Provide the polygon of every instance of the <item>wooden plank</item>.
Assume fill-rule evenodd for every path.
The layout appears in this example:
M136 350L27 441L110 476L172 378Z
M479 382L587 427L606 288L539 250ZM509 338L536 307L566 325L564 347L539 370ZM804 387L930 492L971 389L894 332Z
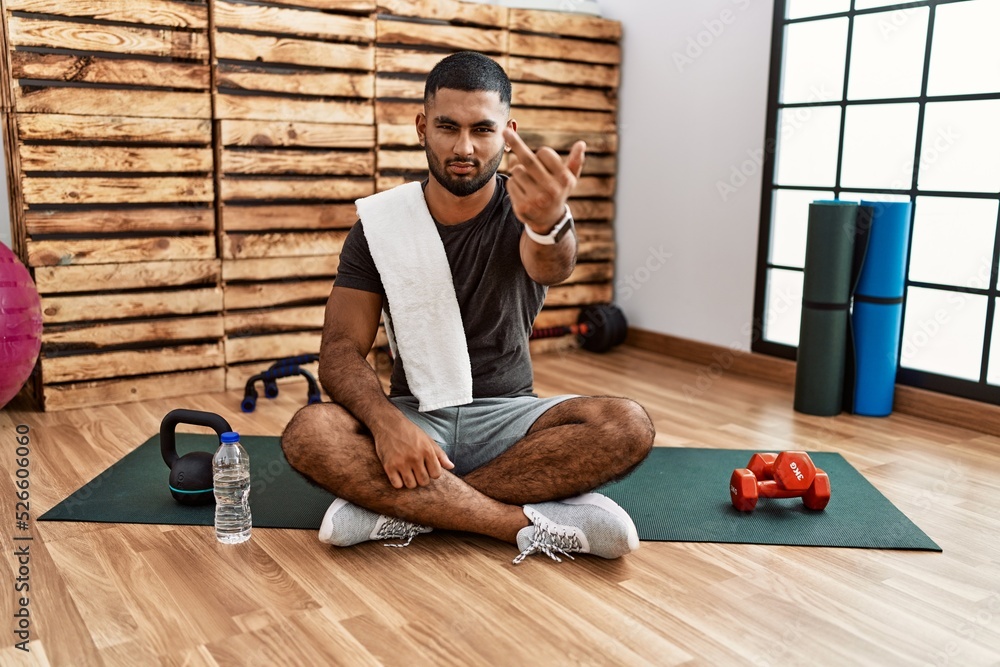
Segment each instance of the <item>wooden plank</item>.
M589 261L610 260L614 259L615 253L615 247L613 241L601 239L581 239L578 243L578 259L581 261Z
M23 144L19 147L23 171L107 172L211 172L213 168L213 153L210 147L163 147L151 148L91 146L38 145Z
M319 280L311 280L272 282L261 282L249 284L227 284L223 302L226 311L265 308L284 305L288 306L319 302L325 303L329 296L332 288L332 282L329 278Z
M370 98L374 96L374 74L358 74L342 72L300 71L286 71L275 72L246 66L229 64L219 64L217 72L217 84L220 89L231 89L286 93L290 94L338 97Z
M286 229L348 229L357 221L356 205L352 204L323 204L318 205L258 206L243 206L227 205L221 209L222 228L226 231L262 231Z
M374 186L372 179L328 178L296 179L272 180L227 178L221 182L221 196L224 201L239 200L315 199L320 200L352 200L373 194Z
M379 124L377 127L377 142L380 147L406 146L411 147L420 148L417 134L415 128L415 124Z
M77 239L28 241L28 258L30 266L63 266L73 264L96 264L166 260L211 259L215 257L215 239L210 236L180 236L170 237L159 237Z
M576 187L574 188L573 195L577 197L605 197L610 198L614 196L616 184L616 178L611 176L583 176L578 179Z
M148 177L144 178L114 177L40 177L23 179L24 201L28 205L43 204L162 203L197 202L210 202L214 200L212 179L204 177Z
M214 21L217 29L234 29L320 38L324 40L339 41L370 42L375 36L375 19L367 16L349 16L297 9L215 0L214 5Z
M99 320L114 320L171 315L189 315L222 311L223 293L219 286L184 290L128 292L73 296L45 296L42 300L43 321L46 325L54 323L85 322Z
M64 385L46 385L43 389L44 410L49 411L60 411L87 407L221 392L225 390L225 368L216 368L202 371L163 374L146 377L84 382Z
M127 263L66 266L37 266L34 271L35 282L40 294L98 291L113 289L119 290L191 285L207 283L218 284L221 278L221 261L216 259L199 260L155 261Z
M390 170L416 171L427 170L427 158L425 152L421 150L383 150L378 151L377 161L379 171Z
M223 235L223 257L228 258L300 257L331 255L339 255L348 232L299 232L300 233L246 234L233 234L227 233Z
M225 150L222 154L222 171L228 174L301 174L324 175L347 175L362 176L371 174L375 167L375 156L373 151L303 150L282 149L272 150L261 149L251 150Z
M98 379L217 367L225 363L222 342L214 344L198 345L185 345L134 351L122 351L54 357L41 359L42 377L46 384Z
M586 263L582 262L576 265L570 277L561 284L573 284L584 283L607 282L613 280L614 276L614 265L609 262Z
M427 175L426 171L419 174L396 175L392 174L387 175L379 174L376 181L376 191L381 192L406 183L410 182L423 180Z
M617 88L620 83L620 69L616 66L601 65L511 56L509 60L508 76L515 82L533 82L597 87L602 88Z
M581 284L577 285L560 285L551 287L548 291L545 301L545 307L573 306L603 303L610 303L613 298L613 288L611 284Z
M410 0L377 0L379 14L451 22L500 28L505 28L508 24L509 10L505 7L451 0L421 0L417 2Z
M615 112L616 106L616 96L613 91L599 89L565 86L556 86L528 83L521 83L513 86L512 97L512 104L520 106L529 106L567 108Z
M622 22L603 18L572 13L512 8L509 15L508 29L515 31L563 35L600 40L617 41L622 37Z
M297 257L293 263L284 258L239 259L235 260L227 259L223 261L223 278L227 281L280 279L285 278L302 278L318 276L327 276L331 279L336 275L339 264L339 253L325 255Z
M226 338L225 343L225 363L230 364L266 359L275 359L306 354L315 354L319 352L321 337L320 332L297 332L235 338Z
M172 233L189 232L215 232L214 211L210 208L175 207L167 208L92 209L82 210L46 210L42 209L26 211L24 217L29 235L60 234L98 234L167 231Z
M392 78L380 75L376 77L375 86L375 96L379 98L388 98L418 100L422 101L425 87L424 81L420 80L399 78Z
M440 60L447 56L450 52L437 52L400 48L377 48L375 59L375 70L378 74L393 73L401 73L418 74L426 76ZM493 55L492 57L502 64L505 59L501 56Z
M98 116L114 116L126 108L132 116L176 119L187 118L211 119L211 99L208 92L173 92L75 87L71 86L36 88L19 87L15 89L15 108L19 113L71 114Z
M423 113L423 106L422 102L400 102L380 100L375 99L375 121L377 125L387 124L390 125L413 125L418 114Z
M344 101L320 99L293 99L276 97L218 94L216 98L216 114L219 119L272 120L289 122L336 123L372 125L373 121L373 110L370 102Z
M370 125L357 125L278 121L222 120L219 124L222 143L227 146L273 146L296 147L361 148L370 148L374 146L374 128Z
M507 53L507 30L500 30L403 21L385 20L379 19L376 23L376 42L381 45L397 44L441 47L456 50L474 50L488 54L496 54Z
M277 308L264 310L241 312L226 312L225 317L225 332L231 335L272 332L299 331L310 329L322 329L325 315L325 305L287 308Z
M98 349L116 346L142 344L160 341L197 341L222 338L225 334L222 315L206 317L152 319L132 322L77 325L51 325L45 327L42 337L44 351L79 349Z
M223 59L268 63L277 63L336 69L373 71L374 66L374 50L373 46L342 43L329 43L291 38L218 32L215 37L216 58Z
M534 149L547 145L558 151L568 151L576 141L581 140L586 141L588 152L607 153L617 153L618 135L613 131L599 131L579 130L557 131L529 127L518 120L518 133L528 146ZM522 110L514 110L516 121Z
M621 49L619 44L533 35L511 32L509 36L509 56L521 56L546 59L579 61L591 63L618 65L621 60Z
M559 326L570 326L577 323L579 317L580 309L571 307L569 308L544 308L536 318L533 324L533 328L545 328Z
M571 199L570 203L570 207L576 221L612 221L615 216L615 206L613 201L578 199Z
M208 89L210 81L210 71L207 65L191 63L154 61L141 59L118 59L66 54L43 54L32 52L18 51L11 53L13 78L145 86L171 88Z
M8 21L10 45L24 47L43 47L72 50L167 57L207 62L209 51L208 37L206 33L115 25L34 19L10 15Z
M543 128L547 131L608 132L616 132L615 114L610 112L544 109L517 107L511 110L511 115L518 123L519 132L523 128L527 130Z
M95 19L101 20L192 29L207 29L208 25L207 5L173 0L102 0L98 2L94 0L7 0L6 7L10 11Z
M593 175L607 175L612 176L617 173L617 160L615 155L604 155L588 153L584 164L582 174L586 176Z
M55 141L100 141L206 145L211 143L211 121L207 119L169 118L149 118L125 116L85 116L66 114L33 113L17 116L19 138L24 141L50 140Z

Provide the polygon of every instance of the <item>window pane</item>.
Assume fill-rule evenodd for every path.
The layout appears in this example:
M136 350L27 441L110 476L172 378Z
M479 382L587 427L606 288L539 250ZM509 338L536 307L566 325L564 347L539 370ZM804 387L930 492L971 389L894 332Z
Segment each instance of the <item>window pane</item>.
M893 1L877 0L855 0L855 9L860 10L887 6L901 4L898 0ZM910 10L908 9L899 9L893 13L904 14ZM908 4L916 4L914 3L905 3Z
M787 7L786 18L793 19L844 12L850 10L850 0L787 0Z
M845 64L848 21L847 17L834 19L812 21L794 24L787 26L782 77L782 90L780 102L787 103L818 102L840 100L842 96Z
M929 103L926 107L918 180L919 189L927 190L982 192L998 192L1000 188L1000 122L1000 99L962 102Z
M907 291L906 312L902 335L901 365L905 367L975 381L979 380L983 348L987 299L983 296L937 290L910 287Z
M914 97L920 94L923 71L923 65L929 9L925 7L914 10L905 20L894 21L895 11L859 16L854 21L848 91L848 99L864 99L906 97Z
M888 201L893 202L897 201L902 202L910 201L910 196L903 194L879 193L878 194L842 191L838 198L842 200L860 202L862 199L868 201Z
M840 107L800 107L781 111L779 117L779 138L776 159L776 183L783 185L797 185L834 187L835 183L840 120Z
M936 11L928 84L928 95L942 95L996 92L1000 91L1000 41L997 37L997 27L1000 22L1000 3L995 0L975 0L968 2L939 5Z
M774 221L771 226L771 249L770 260L772 264L804 268L806 261L806 230L809 220L809 203L821 199L833 199L833 192L821 190L774 190Z
M917 120L919 105L915 103L904 104L848 106L846 119L841 182L845 187L907 189L911 187L913 157L915 149Z
M803 272L778 269L769 269L767 279L767 292L764 317L764 339L792 346L798 346L801 311Z
M909 274L910 280L985 289L989 287L998 213L998 202L994 200L930 197L917 197L916 202Z
M994 300L994 316L989 363L988 365L987 382L996 385L1000 385L1000 317L996 310L1000 305L1000 300Z

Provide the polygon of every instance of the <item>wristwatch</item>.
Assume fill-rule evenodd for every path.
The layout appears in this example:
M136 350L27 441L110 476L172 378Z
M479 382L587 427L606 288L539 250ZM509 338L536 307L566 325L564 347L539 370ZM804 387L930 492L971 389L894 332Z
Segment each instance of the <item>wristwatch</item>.
M573 218L568 205L566 207L564 215L547 234L540 234L533 231L526 223L524 226L525 231L529 238L540 245L553 245L561 241L565 234L573 228Z

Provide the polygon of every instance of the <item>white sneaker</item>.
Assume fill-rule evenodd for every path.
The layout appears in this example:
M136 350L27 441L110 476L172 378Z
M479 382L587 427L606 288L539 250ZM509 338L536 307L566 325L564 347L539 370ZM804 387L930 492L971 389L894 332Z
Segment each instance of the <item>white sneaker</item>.
M609 559L617 558L638 549L640 544L636 528L628 513L608 497L594 492L560 501L524 505L524 513L533 524L520 530L517 535L517 545L522 551L513 561L516 565L528 556L541 552L560 563L559 553L572 559L571 553L587 553Z
M324 515L318 535L318 541L340 547L351 546L365 541L394 539L407 540L401 544L385 544L391 547L406 547L417 534L432 532L432 528L418 525L398 518L382 515L358 506L337 497Z

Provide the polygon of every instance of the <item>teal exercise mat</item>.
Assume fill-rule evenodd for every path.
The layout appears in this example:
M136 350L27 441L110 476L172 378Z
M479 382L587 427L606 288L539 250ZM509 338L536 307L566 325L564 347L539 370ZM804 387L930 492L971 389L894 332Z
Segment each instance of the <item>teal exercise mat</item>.
M848 317L856 263L855 242L857 233L858 203L834 200L812 202L809 207L803 283L803 294L794 396L794 410L810 415L831 416L841 413L844 401L845 367L848 359L849 337Z
M746 465L753 451L684 448L654 448L648 459L624 480L606 485L601 491L617 501L635 520L641 540L743 543L876 548L941 550L838 454L813 453L815 464L829 474L834 495L827 509L819 513L806 510L799 499L775 500L762 499L753 513L740 513L730 506L728 484L732 469ZM167 488L168 470L161 459L156 435L46 513L39 520L206 525L213 523L213 506L187 507L174 502ZM316 530L333 496L309 483L287 466L276 437L240 436L251 457L251 503L255 527ZM209 450L219 441L216 435L177 434L178 451Z

